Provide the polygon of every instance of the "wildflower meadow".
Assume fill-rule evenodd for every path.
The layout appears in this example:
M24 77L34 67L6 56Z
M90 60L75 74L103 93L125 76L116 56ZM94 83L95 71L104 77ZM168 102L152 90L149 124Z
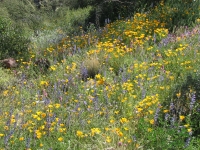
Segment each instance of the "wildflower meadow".
M159 150L163 149L175 150L179 149L198 150L200 146L200 52L200 22L199 5L195 13L192 9L181 12L186 17L193 13L197 16L190 27L181 24L176 28L171 27L175 20L172 11L179 11L161 1L156 7L147 12L138 12L127 18L121 18L105 24L101 29L90 26L90 30L86 31L80 26L74 34L64 36L62 29L53 30L53 35L63 37L55 43L51 43L46 47L41 47L36 39L31 41L28 48L29 58L17 58L20 67L12 69L6 69L0 68L0 149L5 150L9 149L42 150L62 150L66 149L83 150L90 149L97 150L101 149L108 150ZM36 58L49 59L49 66L41 66L35 63Z

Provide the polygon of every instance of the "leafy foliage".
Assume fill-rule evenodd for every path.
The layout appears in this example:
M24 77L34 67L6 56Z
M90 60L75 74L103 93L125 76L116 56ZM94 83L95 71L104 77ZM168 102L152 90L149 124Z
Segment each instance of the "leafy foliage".
M188 75L185 81L178 86L174 92L172 99L167 100L162 104L163 108L163 110L169 110L169 112L165 113L160 113L164 116L162 117L164 118L160 117L164 120L169 123L171 127L173 126L172 120L175 122L177 122L178 121L180 116L188 116L188 118L182 120L184 120L184 124L190 124L193 129L193 136L199 136L200 132L200 122L198 118L200 117L200 111L199 113L200 107L199 103L200 95L200 79L198 73L197 76L193 77L191 76L193 75Z
M18 58L23 56L24 58L28 56L28 45L30 41L26 38L24 37L23 33L23 29L17 26L12 25L11 22L6 20L7 19L1 18L0 19L0 58L2 59L8 57L18 57Z
M41 27L42 23L41 23L44 16L37 11L35 7L30 1L20 0L5 0L7 1L0 2L0 7L4 9L5 9L8 14L8 16L7 17L12 20L12 23L14 23L19 26L21 26L24 28L36 30L36 29Z
M199 8L200 2L198 1L185 0L181 1L167 0L166 2L162 1L158 4L161 6L163 6L162 8L158 6L154 7L156 8L152 10L152 18L158 18L156 17L160 16L160 21L166 23L166 26L171 32L174 28L182 26L191 26L194 21L199 17Z

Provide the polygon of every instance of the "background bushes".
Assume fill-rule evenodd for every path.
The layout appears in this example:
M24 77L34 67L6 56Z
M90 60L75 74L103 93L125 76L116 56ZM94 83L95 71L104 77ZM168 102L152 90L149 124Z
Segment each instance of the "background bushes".
M18 26L12 25L11 22L3 18L0 18L0 54L0 59L2 59L8 57L16 57L20 58L22 56L25 58L28 54L28 45L30 41L26 38L23 35L23 29Z

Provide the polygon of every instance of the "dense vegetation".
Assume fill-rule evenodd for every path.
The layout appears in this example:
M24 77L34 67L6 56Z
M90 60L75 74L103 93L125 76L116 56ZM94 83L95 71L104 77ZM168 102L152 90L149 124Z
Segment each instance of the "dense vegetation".
M11 57L15 58L19 64L17 68L5 69L0 67L0 149L104 149L109 150L120 149L179 149L198 150L200 146L200 72L199 68L200 64L200 8L199 1L183 0L178 1L170 0L163 1L143 0L135 2L134 0L119 1L113 0L80 0L8 0L0 2L0 59Z

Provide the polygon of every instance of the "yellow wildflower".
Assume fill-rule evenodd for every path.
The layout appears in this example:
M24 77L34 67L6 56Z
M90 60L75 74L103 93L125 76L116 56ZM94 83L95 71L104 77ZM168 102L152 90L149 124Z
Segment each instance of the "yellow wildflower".
M10 91L6 90L4 91L3 92L3 96L8 96L8 92Z
M165 113L169 112L169 110L163 110L164 114Z
M62 142L63 140L62 136L61 138L60 136L58 139L59 142Z
M96 134L100 134L100 132L101 132L99 128L92 128L91 131L91 135L94 136Z
M151 122L149 123L153 125L155 123L154 120L154 119L152 119L148 122Z
M77 136L80 137L84 137L83 132L78 130L76 133Z
M99 75L98 73L95 77L98 79L102 78L101 77L100 73Z
M19 140L19 141L23 141L24 139L24 137L20 137Z
M122 123L127 123L129 121L125 118L121 118L120 121Z
M188 132L191 132L192 130L192 128L187 129Z
M55 105L55 108L59 108L60 106L59 102L58 104L57 102Z
M55 64L54 66L50 66L50 70L55 71L56 69Z
M185 119L185 116L181 115L179 117L181 121Z
M106 142L110 143L111 141L111 139L108 135L106 138Z
M152 132L152 128L148 128L147 130L148 132Z
M187 124L185 125L183 126L187 128L189 127L189 124Z

